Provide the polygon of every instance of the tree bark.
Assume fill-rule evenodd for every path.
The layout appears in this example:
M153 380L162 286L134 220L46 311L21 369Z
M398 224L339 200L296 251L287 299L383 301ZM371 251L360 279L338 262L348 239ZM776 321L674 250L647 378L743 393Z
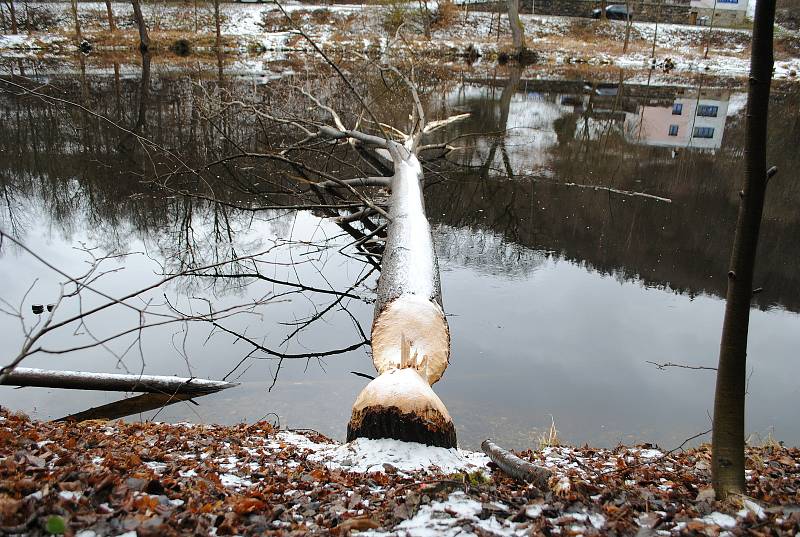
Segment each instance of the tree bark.
M519 12L519 0L507 0L508 15L510 27L512 35L512 44L519 59L523 57L526 49L526 45L524 33L524 27L520 19Z
M755 11L750 69L745 140L745 174L731 258L716 385L714 411L712 445L712 483L718 498L722 499L733 493L745 493L744 451L745 419L746 361L750 309L753 292L753 278L760 227L768 179L766 164L767 150L767 123L769 98L773 65L773 41L775 0L759 0Z
M116 31L116 26L112 9L111 0L107 0L105 1L107 12L107 16L109 25L109 29L112 33Z
M141 9L140 0L131 0L136 24L138 28L140 39L139 50L144 53L148 51L150 47L150 39L148 33L147 28Z

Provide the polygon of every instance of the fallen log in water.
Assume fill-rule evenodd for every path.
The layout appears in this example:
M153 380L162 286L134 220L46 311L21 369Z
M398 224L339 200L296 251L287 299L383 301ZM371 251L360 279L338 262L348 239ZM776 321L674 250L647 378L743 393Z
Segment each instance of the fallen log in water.
M7 373L3 385L68 389L137 392L171 394L206 394L220 391L238 385L230 382L194 378L150 375L97 373L76 371L61 371L30 368L17 368Z
M383 255L371 339L373 362L380 375L367 385L357 398L348 427L347 441L360 437L375 438L392 438L445 447L456 447L456 435L452 420L444 405L429 386L440 379L448 364L450 345L449 328L442 308L439 275L429 224L426 218L422 193L422 168L416 156L401 145L390 141L388 148L394 164L386 245Z
M177 394L145 393L140 395L123 399L118 401L95 407L57 419L57 422L71 421L102 420L113 420L140 413L161 408L184 401L192 401L192 398L207 395L206 393L188 394Z
M531 483L538 488L544 490L549 487L549 481L553 473L546 469L533 464L520 458L511 452L502 448L488 439L482 442L481 447L482 451L504 472L513 478L521 481Z

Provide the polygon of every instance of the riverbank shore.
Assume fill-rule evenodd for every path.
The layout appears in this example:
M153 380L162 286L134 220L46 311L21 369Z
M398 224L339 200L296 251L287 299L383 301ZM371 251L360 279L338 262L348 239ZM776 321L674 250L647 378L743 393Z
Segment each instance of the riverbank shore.
M716 503L709 488L710 456L708 446L667 452L649 445L605 449L546 446L519 453L523 457L554 472L547 492L511 480L480 453L383 440L360 440L342 445L312 430L279 430L266 422L229 426L91 421L76 423L37 422L22 415L0 410L0 532L15 535L140 536L201 535L420 535L699 535L793 535L800 525L800 450L775 443L747 449L748 497Z
M285 7L292 18L292 23L272 4L222 3L221 8L221 46L225 54L254 56L314 50L303 33L327 52L396 56L400 58L462 59L470 61L504 62L512 53L506 16L487 12L465 12L455 7L437 14L428 38L419 22L419 15L411 7L383 6L290 4ZM709 29L704 27L636 22L631 25L627 48L625 44L626 23L618 21L599 22L588 19L534 15L522 15L528 46L538 57L538 63L546 65L586 64L591 65L612 65L629 69L656 68L669 71L706 73L717 75L746 76L749 66L750 31L746 29ZM198 8L186 3L147 5L145 13L154 51L206 55L215 53L216 41L213 13L209 5ZM36 29L28 33L0 36L0 49L16 55L38 56L72 54L78 48L68 3L42 3L32 7L41 13ZM117 31L109 31L105 3L83 2L78 5L83 37L91 46L93 53L132 50L139 45L129 3L112 3ZM800 69L800 34L789 29L777 28L775 77L795 80Z

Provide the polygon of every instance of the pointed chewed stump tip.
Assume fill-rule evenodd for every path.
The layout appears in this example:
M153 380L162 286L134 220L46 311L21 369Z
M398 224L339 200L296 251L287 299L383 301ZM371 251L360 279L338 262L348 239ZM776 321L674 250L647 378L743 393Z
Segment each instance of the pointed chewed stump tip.
M368 438L372 439L389 438L447 448L456 447L456 434L452 420L445 406L428 384L414 368L387 370L368 384L359 395L353 407L351 419L348 425L347 440L351 441L357 438Z

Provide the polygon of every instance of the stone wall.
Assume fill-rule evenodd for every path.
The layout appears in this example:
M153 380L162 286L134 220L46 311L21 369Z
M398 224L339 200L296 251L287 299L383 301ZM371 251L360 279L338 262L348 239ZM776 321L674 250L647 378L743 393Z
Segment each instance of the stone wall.
M661 2L654 0L628 0L635 21L643 21L685 24L690 23L690 0L665 0ZM582 17L590 17L593 10L601 7L600 0L522 0L522 13L531 13L531 8L537 14ZM616 4L625 5L624 1L607 0L607 6Z

